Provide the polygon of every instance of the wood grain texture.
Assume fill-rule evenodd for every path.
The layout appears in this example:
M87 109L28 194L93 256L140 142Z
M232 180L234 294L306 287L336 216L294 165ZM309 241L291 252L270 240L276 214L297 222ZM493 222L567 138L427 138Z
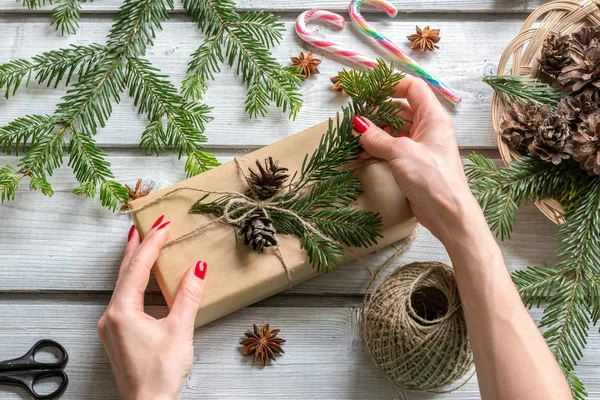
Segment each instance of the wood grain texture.
M437 15L431 18L404 16L393 22L377 16L372 24L408 49L408 43L405 36L413 32L415 24L431 24L442 29L441 50L429 54L413 53L414 57L430 72L437 75L465 99L458 107L450 110L454 121L459 145L463 148L496 148L496 140L492 131L490 115L491 89L480 80L482 75L494 73L498 58L504 48L516 34L522 24L522 17L459 16L444 17ZM209 145L230 148L245 148L249 146L265 145L314 125L335 115L349 99L332 90L329 78L336 75L343 65L324 56L320 67L321 73L303 83L302 90L304 104L295 121L291 121L277 109L273 109L267 118L251 119L243 112L246 91L233 70L225 66L210 87L204 102L214 107L212 114L214 120L208 124L206 132ZM84 44L102 42L111 24L106 20L82 22L79 35L62 37L44 22L8 23L11 17L0 17L0 37L5 38L0 45L0 62L29 57L44 51L60 48L72 43ZM182 21L164 23L164 31L160 33L154 47L149 48L147 57L170 78L178 86L185 75L190 57L202 40L202 36L193 23ZM131 99L124 93L121 104L114 107L113 115L97 137L97 141L101 146L137 147L147 121L146 117L138 115ZM51 89L34 84L8 100L0 99L0 124L4 124L27 113L53 113L56 105L64 94L64 89ZM333 34L320 25L316 27L320 34L326 34L339 42L374 57L382 56L391 59L349 24L344 31ZM280 62L285 63L306 46L293 34L293 20L286 16L284 20L287 28L283 42L274 52Z
M545 0L484 0L480 1L474 0L452 0L441 2L413 0L405 0L401 2L397 1L392 1L399 9L399 13L426 12L482 12L515 13L530 12L547 1ZM348 7L348 1L342 0L332 0L320 1L316 4L304 1L284 0L237 0L237 9L241 11L258 10L284 12L300 12L317 6L322 9L340 12L346 12ZM118 0L104 0L106 1L90 2L82 4L83 13L113 12L119 8L122 3ZM25 7L13 0L0 0L0 12L19 13L31 12ZM43 14L52 11L52 6L48 5L32 12ZM175 12L184 12L181 1L175 1Z
M21 191L16 201L5 203L0 209L0 219L4 234L0 238L0 291L62 290L67 291L105 291L112 290L125 243L126 234L130 224L128 217L116 214L102 208L96 199L88 199L77 197L68 192L77 185L69 168L60 168L52 180L57 192L52 198L46 198L40 192ZM556 227L531 205L521 211L517 228L512 239L501 243L508 267L512 270L530 265L553 264ZM154 182L156 188L164 188L185 178L181 162L174 156L163 156L159 163L155 157L137 157L124 155L108 158L119 181L132 184L140 177ZM354 262L332 273L308 282L293 289L290 293L317 294L329 293L350 295L363 293L369 280L358 263ZM402 264L414 261L431 260L449 261L443 246L423 227L414 245L397 261ZM365 259L370 265L379 265L394 251L390 248ZM0 157L0 165L11 161L11 157ZM149 289L154 292L158 290L154 282ZM218 157L222 161L229 161L230 156ZM14 265L19 265L19 273L15 275Z
M215 322L196 331L194 366L183 391L183 399L263 399L324 400L459 399L468 400L479 399L476 378L471 379L464 387L452 393L441 395L409 393L404 394L386 381L372 365L361 337L360 323L361 313L359 308L299 307L250 307ZM8 301L0 305L0 344L9 342L10 346L0 345L0 360L21 355L41 337L53 338L63 344L70 354L70 361L66 370L72 383L62 399L118 399L109 363L96 332L96 323L105 308L105 304L72 305L68 303L43 304L33 301L24 303ZM286 339L285 353L272 365L264 369L241 357L238 343L241 337L254 323L268 323L282 330L280 335ZM595 378L600 372L599 359L590 356L600 351L600 337L591 332L588 343L588 354L581 362L577 372L586 385L591 399L600 396L600 384ZM0 387L0 400L22 399L23 391L5 392ZM166 307L151 307L146 311L157 317L166 316ZM534 309L531 314L539 321L540 312Z

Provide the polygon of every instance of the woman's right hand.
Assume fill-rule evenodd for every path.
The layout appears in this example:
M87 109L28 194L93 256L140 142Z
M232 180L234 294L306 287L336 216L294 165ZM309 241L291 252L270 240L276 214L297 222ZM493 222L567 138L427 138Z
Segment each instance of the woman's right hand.
M360 136L360 142L365 150L359 156L363 158L374 156L388 161L398 185L409 201L418 221L443 242L456 232L458 226L473 218L484 219L481 211L470 191L463 169L457 145L451 118L441 105L432 91L423 80L406 75L397 86L394 98L406 98L410 104L402 103L403 110L400 115L407 121L408 136L393 137L363 117L356 116L353 120L355 134Z

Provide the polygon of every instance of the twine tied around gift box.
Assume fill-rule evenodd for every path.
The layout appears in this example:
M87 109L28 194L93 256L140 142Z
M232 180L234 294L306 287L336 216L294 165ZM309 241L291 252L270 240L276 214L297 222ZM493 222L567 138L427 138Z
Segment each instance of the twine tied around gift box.
M464 377L473 365L473 357L458 291L452 268L442 263L433 261L417 262L398 268L391 274L371 293L371 287L379 273L391 263L387 260L370 282L364 301L362 324L365 343L373 362L380 372L398 387L406 390L439 393L447 393L459 389L473 376L474 372L459 385L449 390L440 390Z
M368 275L372 277L373 273L371 269L353 249L325 235L309 221L303 218L298 214L290 210L280 207L280 205L294 200L295 196L284 202L280 202L275 205L275 201L286 192L294 193L294 182L288 185L278 194L269 199L260 200L249 197L242 193L237 192L208 190L192 187L180 187L169 190L143 206L133 209L122 211L122 215L140 212L160 202L170 196L184 190L200 192L211 195L225 195L231 197L224 206L223 215L199 226L193 230L181 236L166 243L164 247L169 247L201 234L212 225L220 222L236 226L255 210L262 210L268 215L271 210L291 216L305 229L327 242L349 251L359 262ZM273 246L274 252L282 264L290 288L294 286L290 268L277 245ZM237 169L241 176L245 178L244 170L238 158L234 158ZM368 162L360 165L361 167L381 160L371 160Z

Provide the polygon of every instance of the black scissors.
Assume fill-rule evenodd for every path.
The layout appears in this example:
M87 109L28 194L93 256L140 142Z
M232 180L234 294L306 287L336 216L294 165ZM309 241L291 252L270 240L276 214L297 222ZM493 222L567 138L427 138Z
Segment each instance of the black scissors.
M34 399L39 400L55 398L64 392L68 385L68 378L63 369L66 365L68 361L68 354L63 346L56 342L51 340L45 339L38 342L22 357L10 360L0 362L0 385L10 385L19 386L25 388ZM34 384L41 379L49 378L56 377L61 378L61 382L58 388L52 393L43 395L37 393L34 388ZM35 355L43 348L52 348L58 350L59 358L57 361L44 363L35 360Z

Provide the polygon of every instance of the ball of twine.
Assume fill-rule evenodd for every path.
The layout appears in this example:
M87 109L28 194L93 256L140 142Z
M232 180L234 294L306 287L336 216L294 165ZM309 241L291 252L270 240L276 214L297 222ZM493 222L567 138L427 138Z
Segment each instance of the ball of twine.
M452 268L442 263L431 262L416 262L399 268L384 280L378 288L366 299L363 313L364 335L366 346L375 364L382 373L398 386L404 389L416 391L436 391L447 386L461 378L472 368L473 360L471 348L468 339L466 325Z

